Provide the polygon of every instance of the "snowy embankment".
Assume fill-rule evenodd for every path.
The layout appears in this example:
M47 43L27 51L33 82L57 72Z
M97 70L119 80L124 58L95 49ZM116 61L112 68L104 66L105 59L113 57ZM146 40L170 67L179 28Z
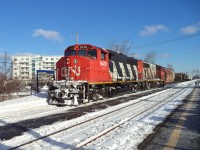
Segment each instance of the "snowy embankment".
M180 104L181 104L183 99L193 90L194 85L194 81L189 81L191 82L187 82L171 85L174 90L183 89L185 90L177 97L171 97L168 103L159 108L145 114L135 120L130 120L122 125L111 132L84 147L86 149L136 149L139 143L141 143L146 136L152 133L155 126L162 122L165 118L172 111ZM46 95L42 93L38 95L32 96L16 100L9 101L1 103L0 110L0 120L1 126L11 122L15 122L21 120L56 113L70 109L72 107L62 107L48 106L46 103ZM102 131L100 130L105 130L106 123L94 124L93 128L85 129L89 126L84 126L79 129L72 129L67 132L58 134L54 136L50 136L37 142L32 143L31 145L27 145L23 147L20 147L20 149L70 149L76 148L77 145L73 143L78 143L82 142L80 138L85 138L80 134L75 134L84 132L88 133L84 136L90 137L97 133ZM67 126L73 125L84 121L95 116L112 111L113 109L117 109L125 105L127 105L132 102L127 103L112 107L96 112L87 114L81 117L68 121L64 121L55 123L51 125L45 126L35 129L23 134L22 136L16 137L7 141L0 141L0 149L7 149L12 147L48 134L61 130ZM124 120L122 115L122 119L118 117L111 117L110 122L116 124ZM151 95L142 99L143 101L149 99ZM100 123L107 119L101 119L99 122ZM137 101L142 100L138 98L134 103ZM67 135L75 133L69 137ZM33 112L30 115L30 109ZM139 107L135 109L140 109Z

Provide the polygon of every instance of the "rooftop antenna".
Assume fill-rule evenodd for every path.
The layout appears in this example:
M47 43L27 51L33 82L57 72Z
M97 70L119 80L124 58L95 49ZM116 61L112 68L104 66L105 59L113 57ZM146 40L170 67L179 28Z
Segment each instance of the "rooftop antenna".
M76 46L78 43L78 38L79 34L77 32L76 34Z

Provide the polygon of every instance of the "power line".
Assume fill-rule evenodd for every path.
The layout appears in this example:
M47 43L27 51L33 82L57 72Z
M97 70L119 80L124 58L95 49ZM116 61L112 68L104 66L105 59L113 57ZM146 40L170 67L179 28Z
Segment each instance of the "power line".
M177 41L185 39L190 38L197 36L199 36L200 34L200 33L199 33L192 35L188 36L184 36L171 39L162 41L155 42L153 43L139 45L129 47L131 48L142 48L150 46L159 45L168 43ZM43 49L47 49L45 48L44 48L30 44L29 43L21 42L8 38L7 38L0 36L0 38L6 40L16 43L23 45L27 45L27 46ZM76 40L78 43L78 36L76 33Z
M150 46L159 45L168 43L178 41L184 39L195 37L195 36L199 36L200 34L200 33L199 33L192 35L188 36L184 36L180 37L167 40L155 42L153 43L140 45L136 46L132 46L131 48L142 48Z

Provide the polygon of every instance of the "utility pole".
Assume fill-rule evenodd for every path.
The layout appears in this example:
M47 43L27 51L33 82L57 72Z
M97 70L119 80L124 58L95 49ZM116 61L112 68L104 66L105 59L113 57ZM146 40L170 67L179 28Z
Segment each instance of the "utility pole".
M6 67L7 63L7 52L5 52L4 59L4 67L5 75L7 78L7 65Z

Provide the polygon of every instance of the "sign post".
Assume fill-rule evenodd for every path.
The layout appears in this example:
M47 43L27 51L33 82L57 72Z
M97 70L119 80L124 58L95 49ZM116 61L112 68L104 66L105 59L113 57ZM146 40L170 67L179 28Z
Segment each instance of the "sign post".
M51 74L55 75L53 70L37 70L37 86L36 84L37 89L37 93L39 93L39 78L38 77L39 73L44 73Z

